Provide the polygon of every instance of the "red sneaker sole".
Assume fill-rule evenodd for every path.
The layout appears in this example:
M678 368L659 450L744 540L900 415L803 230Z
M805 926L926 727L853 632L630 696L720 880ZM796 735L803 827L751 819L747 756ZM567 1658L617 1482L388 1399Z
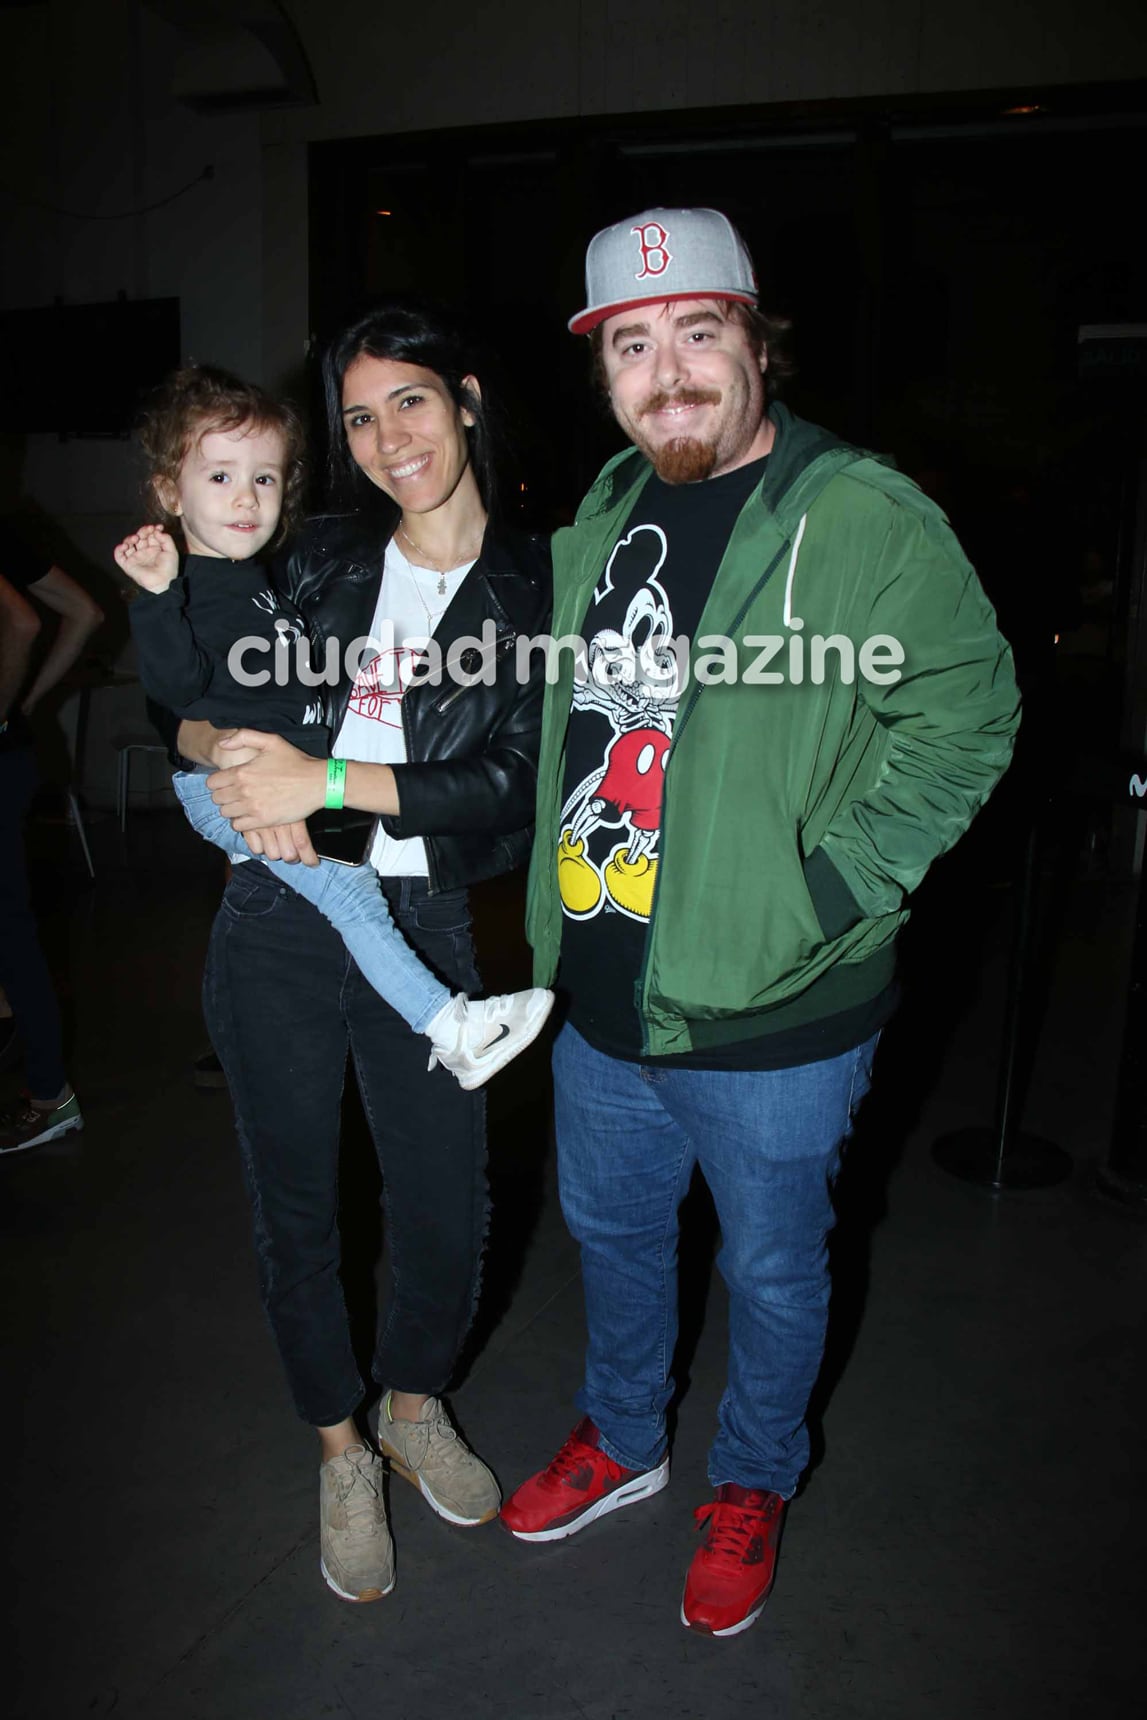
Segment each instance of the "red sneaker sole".
M652 1496L666 1488L669 1476L669 1464L667 1456L658 1467L635 1478L589 1506L574 1519L555 1527L534 1531L513 1529L503 1514L501 1520L508 1531L516 1538L526 1542L545 1542L567 1538L610 1512Z
M696 1634L722 1638L733 1636L746 1630L759 1618L765 1607L768 1598L767 1594L744 1618L732 1625L719 1629L715 1629L693 1622L687 1617L683 1600L680 1611L681 1623Z

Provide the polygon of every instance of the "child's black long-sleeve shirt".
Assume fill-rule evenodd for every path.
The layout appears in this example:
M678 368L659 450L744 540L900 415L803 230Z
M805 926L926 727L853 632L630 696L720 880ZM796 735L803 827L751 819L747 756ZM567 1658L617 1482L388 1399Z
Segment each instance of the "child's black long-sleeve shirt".
M182 718L208 720L218 727L247 727L281 735L313 757L328 756L330 735L322 721L318 687L309 687L298 678L298 660L309 663L306 627L299 614L279 597L261 563L186 556L179 576L163 594L141 593L129 608L143 688L152 699ZM249 686L233 675L228 659L237 642L256 640L240 654L243 674L266 676L263 685Z

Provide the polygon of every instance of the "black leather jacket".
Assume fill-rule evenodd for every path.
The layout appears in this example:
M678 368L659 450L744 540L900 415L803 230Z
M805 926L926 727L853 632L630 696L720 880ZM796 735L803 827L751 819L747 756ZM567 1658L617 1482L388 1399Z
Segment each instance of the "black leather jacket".
M488 527L479 557L436 628L435 638L447 660L455 640L482 637L483 622L490 618L495 628L493 684L461 685L445 672L438 686L425 682L409 688L400 705L408 763L394 767L402 815L382 818L383 827L394 838L423 837L432 892L469 885L515 868L528 854L532 838L544 676L542 652L531 652L529 683L519 686L515 673L518 635L532 637L548 631L551 609L551 568L548 544L514 529ZM329 515L311 519L275 575L282 590L301 610L314 640L316 664L324 663L327 640L338 640L338 681L321 689L325 720L335 736L346 712L352 685L344 662L347 645L369 635L381 579L386 540L385 527L363 515ZM468 676L483 667L477 649L454 654Z

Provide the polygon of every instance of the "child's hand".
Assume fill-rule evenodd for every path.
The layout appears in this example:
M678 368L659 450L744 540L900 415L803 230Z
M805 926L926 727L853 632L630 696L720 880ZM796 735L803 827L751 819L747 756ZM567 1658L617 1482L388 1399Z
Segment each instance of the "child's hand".
M145 525L117 545L113 552L116 563L127 576L143 589L154 594L163 593L178 577L179 566L178 552L173 539L163 527L156 525Z

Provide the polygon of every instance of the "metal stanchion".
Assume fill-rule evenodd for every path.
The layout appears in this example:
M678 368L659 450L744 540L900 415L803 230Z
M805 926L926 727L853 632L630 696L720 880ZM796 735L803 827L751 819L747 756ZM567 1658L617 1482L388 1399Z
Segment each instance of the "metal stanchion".
M1028 1190L1051 1186L1066 1179L1072 1171L1072 1159L1060 1146L1042 1138L1018 1130L1017 1123L1022 1096L1017 1090L1017 1080L1023 1000L1033 942L1034 904L1038 873L1038 821L1029 832L1017 905L1009 968L1004 1037L994 1125L967 1127L938 1138L931 1152L937 1165L952 1175L997 1194L1011 1190Z
M1147 864L1140 869L1136 919L1120 1069L1117 1087L1114 1124L1107 1160L1096 1172L1096 1185L1103 1194L1147 1215L1147 1084L1144 1080L1144 1052L1147 1047ZM1129 795L1134 799L1147 789L1147 760L1129 773Z

